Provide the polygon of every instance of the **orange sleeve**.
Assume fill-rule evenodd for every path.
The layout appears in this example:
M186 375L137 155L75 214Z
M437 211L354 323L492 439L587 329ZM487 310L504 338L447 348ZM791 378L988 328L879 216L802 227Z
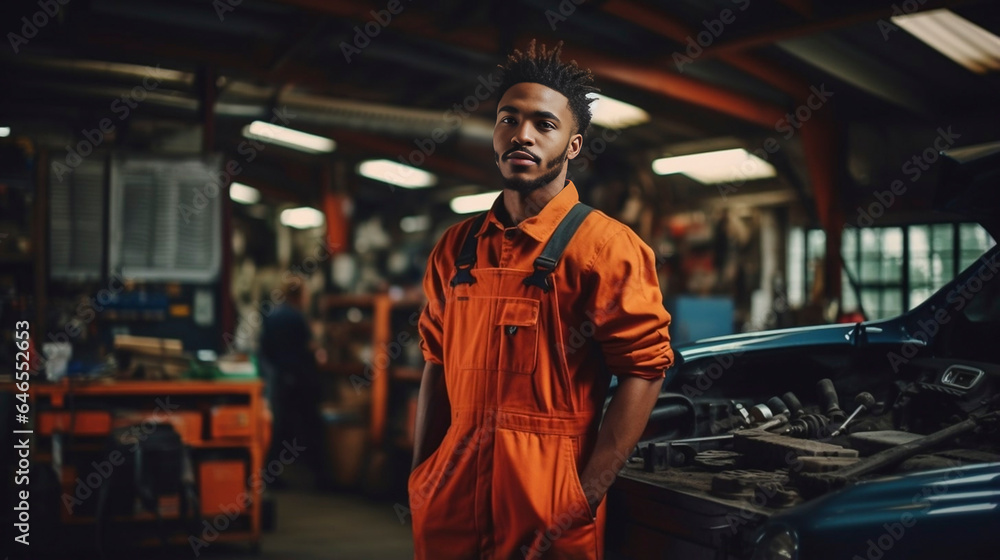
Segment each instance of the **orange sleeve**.
M438 259L442 243L440 240L430 254L423 282L423 286L427 302L422 310L418 324L418 331L420 335L420 347L425 361L443 365L443 310L445 298L444 283L441 273L441 264Z
M595 326L594 337L601 347L610 372L615 375L632 375L648 379L662 378L666 369L672 365L674 358L668 330L671 317L664 307L655 268L655 258L652 250L628 228L623 226L618 232L613 233L603 247L599 249L592 264L590 309L591 319Z

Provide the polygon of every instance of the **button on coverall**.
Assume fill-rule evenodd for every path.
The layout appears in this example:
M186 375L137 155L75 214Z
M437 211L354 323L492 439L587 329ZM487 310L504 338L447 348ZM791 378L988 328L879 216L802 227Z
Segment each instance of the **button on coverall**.
M410 474L409 489L416 558L429 560L541 558L594 559L603 558L604 503L593 516L579 474L592 452L611 374L660 378L673 359L667 332L669 317L662 305L652 251L627 227L595 210L583 221L550 277L550 291L523 284L552 232L579 198L572 181L535 216L506 231L495 215L501 195L477 234L477 261L471 271L475 283L451 285L457 257L474 219L450 227L432 252L424 282L428 300L419 323L425 360L443 365L452 422L440 446Z

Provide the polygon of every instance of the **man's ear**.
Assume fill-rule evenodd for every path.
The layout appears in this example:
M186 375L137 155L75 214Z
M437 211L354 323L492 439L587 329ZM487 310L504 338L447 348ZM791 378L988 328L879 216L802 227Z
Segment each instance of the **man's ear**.
M583 136L579 133L572 136L570 142L569 147L567 153L567 159L573 159L579 155L582 149L583 141Z

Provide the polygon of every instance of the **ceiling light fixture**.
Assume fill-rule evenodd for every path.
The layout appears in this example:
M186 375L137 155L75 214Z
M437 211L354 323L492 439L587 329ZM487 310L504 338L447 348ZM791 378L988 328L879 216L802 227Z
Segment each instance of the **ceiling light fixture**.
M432 186L437 182L436 176L420 169L385 159L363 161L358 165L357 172L362 176L394 185L404 188L413 189L424 188Z
M735 148L726 150L662 158L653 161L652 168L655 173L662 175L680 173L704 184L714 184L742 180L750 180L776 177L776 171L772 165L741 148Z
M1000 70L1000 37L947 9L937 9L893 17L891 21L925 43L959 64L973 72L981 74Z
M325 225L325 216L319 210L309 207L297 207L283 210L280 215L280 221L284 226L300 229L307 229L319 227Z
M243 128L243 137L310 153L328 153L336 150L336 142L331 139L288 128L283 127L261 121L255 121Z
M255 204L261 200L261 194L259 190L255 188L239 182L235 182L230 185L230 198L234 201L243 204L250 205Z
M587 97L595 100L591 105L593 116L591 122L605 128L620 129L645 123L650 120L649 114L639 107L596 93L588 93Z
M457 214L464 214L484 211L490 209L498 196L503 191L493 191L478 194L459 196L450 201L450 209Z

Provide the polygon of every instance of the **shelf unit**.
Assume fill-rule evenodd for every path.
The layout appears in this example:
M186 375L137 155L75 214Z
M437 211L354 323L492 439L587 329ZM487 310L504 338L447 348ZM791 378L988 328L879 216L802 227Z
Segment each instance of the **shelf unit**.
M378 448L387 442L398 443L398 438L390 438L388 432L393 412L390 407L393 382L412 384L419 383L423 371L412 363L404 363L408 351L418 344L415 320L424 302L424 297L411 296L395 297L385 293L366 295L326 295L321 300L321 310L328 332L349 333L347 340L328 340L326 345L338 347L340 360L320 366L321 371L339 376L346 376L353 384L370 390L368 425L369 440L373 448ZM393 316L396 311L409 311L409 326L400 326ZM359 344L367 347L368 356L352 355L349 346ZM347 312L353 308L361 311L360 318L356 312L352 321ZM407 335L401 335L405 328Z

